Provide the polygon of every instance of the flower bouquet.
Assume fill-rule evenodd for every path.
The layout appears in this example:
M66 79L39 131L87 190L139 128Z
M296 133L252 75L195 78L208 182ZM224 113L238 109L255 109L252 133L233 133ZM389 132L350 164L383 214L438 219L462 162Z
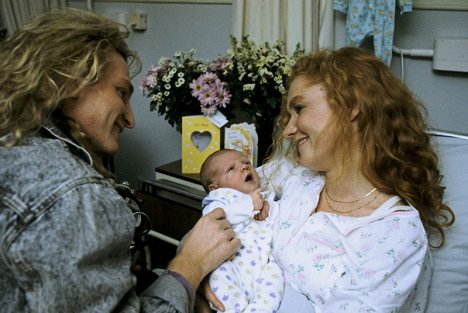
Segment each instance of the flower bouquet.
M197 79L203 74L207 72L207 66L205 61L194 57L195 50L193 49L187 52L176 52L173 59L165 58L161 58L158 64L152 66L148 69L146 77L141 80L140 85L140 91L151 99L150 106L150 111L156 111L166 119L171 126L175 126L178 131L181 132L181 122L182 116L189 115L197 115L201 113L200 103L198 99L192 95L190 84Z
M264 43L259 45L245 36L239 42L235 37L231 37L231 49L228 49L225 57L226 61L225 70L220 74L222 79L227 82L232 96L237 102L237 108L248 116L258 129L267 128L267 131L271 134L275 118L279 114L283 96L286 91L286 85L288 77L292 67L300 54L305 52L297 46L291 58L285 51L285 45L283 41L278 41L274 44Z
M285 85L290 71L297 58L304 51L297 46L292 56L286 54L284 42L278 41L272 45L267 43L257 44L246 36L239 41L231 35L231 48L227 50L225 55L213 60L204 60L194 57L195 49L185 52L176 52L172 59L161 58L158 64L150 67L145 77L141 80L140 89L144 95L150 98L150 111L156 111L180 132L182 116L202 114L206 116L211 116L219 111L229 119L241 115L256 126L258 132L262 130L268 134L266 139L260 134L259 139L267 148L271 142L271 135L275 119L280 111L282 99L286 89Z

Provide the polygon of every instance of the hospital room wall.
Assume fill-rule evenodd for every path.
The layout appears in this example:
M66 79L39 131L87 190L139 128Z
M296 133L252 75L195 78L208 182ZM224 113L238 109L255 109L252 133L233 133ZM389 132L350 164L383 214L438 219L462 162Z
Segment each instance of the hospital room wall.
M404 56L403 80L426 106L428 110L431 128L468 134L468 73L449 71L432 70L432 58L410 57ZM401 15L397 13L395 22L394 45L402 49L433 49L435 38L448 37L457 37L468 38L468 11L420 10L415 11ZM345 19L343 14L337 13L335 17L335 41L336 47L344 45L345 39L344 35ZM401 55L393 53L391 69L397 76L402 77ZM466 56L468 51L464 51Z
M432 127L438 129L468 134L468 72L432 70L432 59L422 58L404 58L405 67L404 74L404 80L412 90L427 106ZM455 11L415 10L410 13L396 16L396 27L394 44L400 48L433 49L435 39L446 37L464 38L468 40L468 11ZM401 75L400 57L394 54L392 65L394 73ZM463 53L468 59L468 51L459 51Z
M120 12L142 11L148 15L148 29L143 32L133 32L128 40L131 47L139 52L143 61L143 73L133 80L136 87L145 70L164 56L168 57L173 55L174 51L195 48L200 58L212 58L224 53L229 46L229 37L231 22L231 4L132 3L95 1L95 9L98 13L113 14ZM117 175L119 179L129 180L132 184L136 184L138 176L153 178L155 167L181 157L181 135L156 113L149 111L149 99L142 96L137 87L132 102L137 121L136 127L124 133L121 142L121 150L115 158ZM432 127L444 130L468 134L468 73L432 71L432 59L405 58L405 81L411 89L427 106ZM448 11L416 10L410 13L396 16L395 45L405 49L432 49L435 37L468 37L468 11ZM335 43L337 48L344 45L345 18L343 14L335 12ZM400 58L394 54L391 67L395 74L400 75ZM84 1L69 1L73 6L84 7Z

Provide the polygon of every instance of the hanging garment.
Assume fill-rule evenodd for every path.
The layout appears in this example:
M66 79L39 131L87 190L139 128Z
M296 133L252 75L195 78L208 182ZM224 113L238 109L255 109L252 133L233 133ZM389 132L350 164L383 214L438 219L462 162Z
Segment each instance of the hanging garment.
M373 36L373 42L374 52L382 61L388 65L391 63L393 39L395 22L395 16L396 0L334 0L334 9L345 14L346 14L346 44L358 47L366 37ZM399 6L401 14L412 11L413 0L399 0Z

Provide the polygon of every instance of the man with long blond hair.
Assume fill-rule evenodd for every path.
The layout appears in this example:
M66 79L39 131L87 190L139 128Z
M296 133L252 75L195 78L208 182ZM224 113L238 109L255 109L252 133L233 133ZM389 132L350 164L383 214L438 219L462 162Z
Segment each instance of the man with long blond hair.
M103 165L102 158L115 153L119 147L118 139L124 129L133 127L136 122L129 102L133 90L128 70L139 70L139 58L127 47L126 39L128 32L124 26L90 12L77 10L65 10L42 15L7 39L0 47L0 272L0 305L2 312L186 312L192 311L196 288L202 279L237 250L240 244L221 209L216 210L201 219L187 236L177 255L155 281L138 296L135 290L136 279L130 270L131 258L128 253L135 231L135 220L127 203L115 190L111 175Z

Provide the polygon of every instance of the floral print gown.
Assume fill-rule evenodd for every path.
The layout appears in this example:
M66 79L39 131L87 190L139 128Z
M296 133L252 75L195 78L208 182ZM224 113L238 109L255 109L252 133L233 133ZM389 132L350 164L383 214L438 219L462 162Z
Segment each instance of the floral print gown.
M288 285L300 292L313 304L316 312L424 312L427 300L430 281L432 264L427 237L417 210L411 206L395 204L401 199L396 196L389 199L369 216L356 218L325 212L314 212L324 183L323 177L303 167L295 165L283 160L275 160L258 169L266 189L276 193L279 204L279 215L276 221L273 242L273 255L284 271Z

